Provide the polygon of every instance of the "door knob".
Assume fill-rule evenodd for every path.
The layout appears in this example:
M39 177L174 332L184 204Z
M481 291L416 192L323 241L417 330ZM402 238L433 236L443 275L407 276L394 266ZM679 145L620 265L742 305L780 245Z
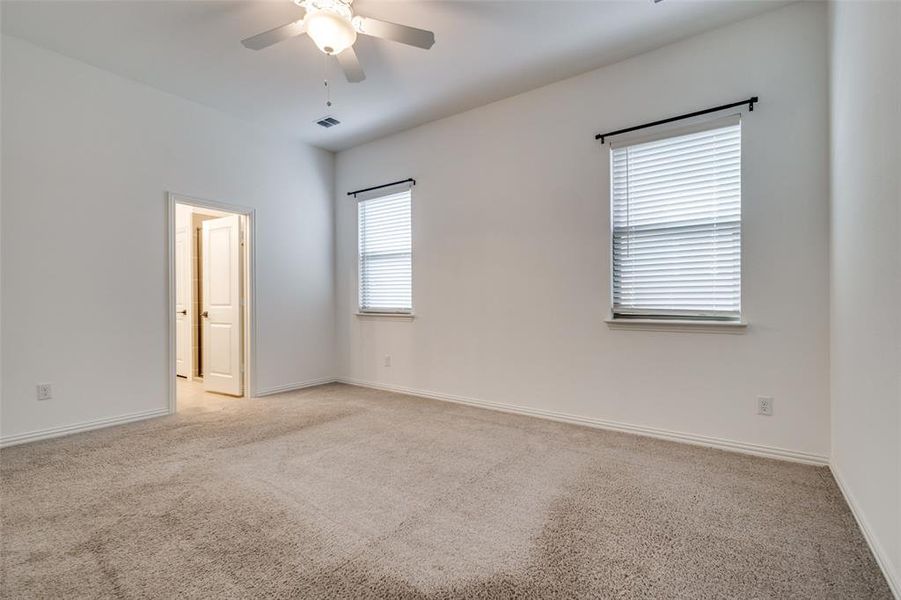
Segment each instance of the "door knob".
M187 315L187 311L185 308L184 310L178 311L176 312L179 314L183 315Z
M208 311L204 311L201 313L201 317L205 318L209 318Z

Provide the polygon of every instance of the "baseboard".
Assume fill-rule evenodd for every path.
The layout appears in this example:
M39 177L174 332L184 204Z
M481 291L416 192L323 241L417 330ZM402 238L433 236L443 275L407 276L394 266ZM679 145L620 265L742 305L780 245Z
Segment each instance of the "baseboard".
M112 426L163 416L171 414L168 408L162 408L84 422L7 436L0 437L0 448L87 431ZM335 378L323 378L268 388L258 392L256 396L263 396L301 389L335 382Z
M100 419L13 435L0 438L0 447L6 447L88 431L106 427L124 424L167 415L169 414L168 408L152 409L113 417Z
M337 380L333 377L328 377L299 382L265 388L256 392L255 397L259 397L303 389L336 382Z
M829 466L834 478L871 550L896 599L901 600L901 578L894 569L888 554L880 544L853 494L848 487L838 468L834 463Z
M351 378L338 378L337 382L358 386L389 391L438 400L474 406L502 412L538 417L556 421L634 434L747 454L820 466L829 465L829 457L811 453L681 432L565 413L489 401L392 385L388 385Z

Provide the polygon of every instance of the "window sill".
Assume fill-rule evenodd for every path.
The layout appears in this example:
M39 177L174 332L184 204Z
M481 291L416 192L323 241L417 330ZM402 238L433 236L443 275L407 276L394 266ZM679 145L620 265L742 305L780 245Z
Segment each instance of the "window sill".
M712 321L680 319L617 319L609 318L605 321L610 329L653 331L676 332L713 333L742 334L746 332L749 323L743 321Z
M389 318L405 320L411 320L416 316L412 313L399 313L377 312L356 312L355 315L362 318Z

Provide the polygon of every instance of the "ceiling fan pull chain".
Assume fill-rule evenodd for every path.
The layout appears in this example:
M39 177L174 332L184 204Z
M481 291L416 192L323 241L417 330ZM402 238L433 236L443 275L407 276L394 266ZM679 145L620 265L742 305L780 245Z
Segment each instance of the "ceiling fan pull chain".
M326 90L326 106L331 108L332 104L330 97L330 89L328 79L328 63L329 55L323 55L323 68L324 86Z

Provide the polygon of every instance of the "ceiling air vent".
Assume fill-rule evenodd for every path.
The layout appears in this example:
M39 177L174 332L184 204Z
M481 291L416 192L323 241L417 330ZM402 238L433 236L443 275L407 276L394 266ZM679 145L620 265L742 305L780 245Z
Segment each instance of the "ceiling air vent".
M316 123L321 126L325 128L329 128L339 124L341 122L334 118L330 116L326 116L317 121Z

